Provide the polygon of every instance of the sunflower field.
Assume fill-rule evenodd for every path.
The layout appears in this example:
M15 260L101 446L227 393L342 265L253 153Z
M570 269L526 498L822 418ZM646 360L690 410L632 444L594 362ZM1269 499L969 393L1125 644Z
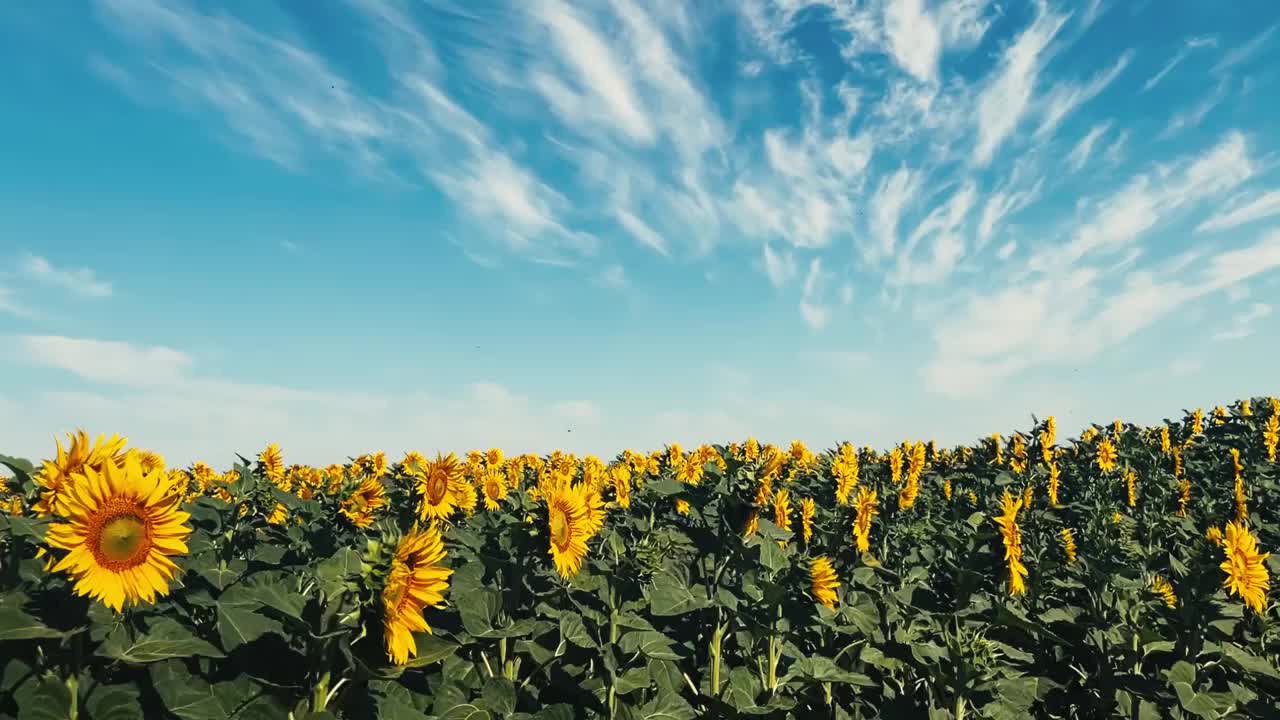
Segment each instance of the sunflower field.
M1256 397L1148 427L1115 421L1060 440L1054 418L954 449L915 439L883 451L846 444L823 452L756 442L623 453L610 460L566 454L508 456L498 449L428 457L412 451L396 463L377 452L324 468L288 464L275 444L221 472L204 463L172 469L155 453L78 430L39 464L0 455L7 472L0 495L0 717L37 720L382 718L392 720L508 718L666 720L701 718L1280 718L1280 607L1269 595L1280 543L1280 400Z

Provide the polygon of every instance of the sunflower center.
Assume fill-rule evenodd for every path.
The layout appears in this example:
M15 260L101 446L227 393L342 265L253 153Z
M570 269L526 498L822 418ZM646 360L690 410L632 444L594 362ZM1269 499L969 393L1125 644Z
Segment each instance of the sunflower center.
M432 505L438 505L446 496L448 489L448 479L446 474L439 471L435 471L430 474L426 483L427 496L429 501Z
M487 495L491 498L496 499L499 497L501 489L498 483L495 479L489 479L486 484L485 489Z
M120 571L139 565L145 561L153 546L152 529L150 519L135 503L117 498L106 501L98 515L90 523L88 535L88 546L101 566L114 571Z
M567 548L570 543L570 524L567 515L563 509L556 507L551 507L550 512L549 521L551 534L553 543L562 550Z

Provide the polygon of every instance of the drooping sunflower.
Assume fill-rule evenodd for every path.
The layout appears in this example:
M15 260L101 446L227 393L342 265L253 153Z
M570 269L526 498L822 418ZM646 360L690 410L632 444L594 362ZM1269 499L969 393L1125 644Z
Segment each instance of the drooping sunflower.
M387 653L392 662L401 665L417 654L413 632L432 632L423 615L425 607L438 607L442 605L452 570L441 565L446 554L439 532L433 525L421 530L416 527L399 540L386 583L382 592L385 644Z
M992 519L1000 527L1009 573L1008 592L1012 595L1024 594L1027 590L1025 580L1029 572L1021 561L1022 553L1021 532L1017 522L1017 516L1024 504L1021 498L1015 499L1006 488L1002 497L1002 513Z
M427 463L427 467L418 476L417 491L419 498L419 517L423 520L445 520L466 503L469 494L471 507L474 507L475 499L474 489L466 480L463 473L463 467L454 453L444 456L438 453L436 459Z
M282 452L278 444L272 443L259 453L258 459L262 472L268 479L274 483L278 483L283 479L284 473L284 465Z
M1060 504L1059 499L1059 495L1061 479L1061 470L1058 462L1051 462L1049 465L1048 494L1051 505L1056 507Z
M616 501L621 508L626 509L630 507L631 498L632 471L624 462L610 466L609 473L614 490Z
M177 565L169 558L187 553L186 541L191 532L187 522L189 514L178 509L181 499L164 470L143 473L139 454L131 452L125 456L123 464L105 463L100 471L89 466L70 478L63 501L63 522L53 523L46 532L48 545L68 552L51 570L65 572L73 579L76 594L95 598L119 613L125 604L153 603L157 597L169 594L168 582L177 574Z
M485 507L492 512L499 509L503 500L507 497L508 492L505 475L500 465L486 465L482 475L483 480L482 487Z
M1246 525L1230 521L1226 526L1223 547L1225 558L1220 567L1226 575L1223 584L1229 594L1239 595L1245 604L1260 615L1264 610L1269 584L1269 574L1264 563L1271 553L1259 553L1256 539Z
M282 525L288 520L288 509L282 504L277 502L266 519L266 523L274 525Z
M1061 544L1068 564L1074 564L1077 559L1077 548L1072 529L1063 527L1060 531Z
M873 517L878 514L877 503L877 494L875 490L864 487L859 490L856 504L857 512L854 525L854 534L858 551L864 553L869 550L869 536Z
M840 585L833 567L828 557L824 556L813 557L810 562L810 575L812 586L812 593L816 601L833 610L837 601L837 590Z
M816 510L816 504L813 498L805 497L801 503L801 517L802 537L806 545L810 542L813 532L813 520Z
M579 572L588 549L587 544L591 534L587 531L588 511L579 489L567 484L555 488L546 496L549 530L549 552L561 577L569 579Z
M376 512L387 505L387 501L385 487L379 479L372 477L366 477L360 484L340 505L340 513L346 517L359 529L364 529L371 526Z
M1158 575L1154 575L1151 579L1150 585L1152 592L1161 598L1169 608L1176 608L1177 604L1177 598L1173 586L1166 579Z
M63 490L72 476L89 467L101 472L105 464L109 462L118 465L123 462L123 450L128 439L115 435L104 441L102 434L91 444L87 432L80 428L74 433L68 433L68 446L65 450L60 439L55 439L57 450L56 457L51 460L44 460L41 468L33 478L41 489L39 498L32 507L36 515L43 516L64 511Z
M791 512L790 497L790 491L784 488L779 490L773 495L774 524L783 530L791 531L791 521L790 516Z

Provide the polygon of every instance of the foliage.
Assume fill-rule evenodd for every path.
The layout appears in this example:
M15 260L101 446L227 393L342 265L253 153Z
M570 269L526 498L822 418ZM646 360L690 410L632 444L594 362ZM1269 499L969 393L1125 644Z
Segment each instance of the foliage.
M543 458L472 452L454 468L413 453L389 467L380 453L328 468L284 467L275 446L221 474L202 464L168 472L193 528L168 594L118 612L75 592L46 536L59 515L34 511L49 488L50 470L0 455L11 474L0 514L0 717L118 719L386 718L391 720L603 717L637 720L725 718L1221 718L1264 717L1280 704L1280 606L1265 596L1254 609L1228 590L1223 526L1238 521L1265 551L1280 545L1274 430L1280 402L1256 399L1149 428L1115 422L1058 445L1052 417L1025 431L948 450L913 441L883 453L847 445L816 456L798 442L785 449L755 443L622 454L611 463L559 453ZM397 547L406 533L431 526L441 530L449 573L444 605L424 610L430 632L414 634L415 656L398 666L387 656L385 588L397 570ZM581 527L588 538L580 569L564 578L549 552L558 535ZM839 586L829 608L830 579L814 584L818 557L827 557ZM1273 576L1280 564L1264 555L1253 568ZM432 496L450 502L448 512L423 509Z

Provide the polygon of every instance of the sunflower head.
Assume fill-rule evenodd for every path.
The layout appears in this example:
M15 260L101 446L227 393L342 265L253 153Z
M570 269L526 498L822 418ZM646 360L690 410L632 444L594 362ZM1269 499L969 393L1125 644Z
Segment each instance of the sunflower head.
M499 509L503 500L507 497L508 491L505 474L500 465L487 465L482 474L482 489L485 507L492 512Z
M32 508L37 515L44 516L65 510L62 503L64 487L69 483L71 477L87 467L101 471L106 463L120 465L123 461L124 447L128 440L115 434L105 441L101 435L91 444L87 432L81 429L68 434L69 445L65 450L60 439L55 439L56 455L54 459L43 461L41 469L36 473L34 480L41 489L40 497Z
M1240 596L1245 604L1259 614L1263 613L1266 603L1266 596L1269 589L1269 573L1264 563L1271 553L1259 553L1257 540L1245 524L1230 521L1226 526L1222 547L1225 557L1220 566L1225 575L1223 585L1228 593Z
M131 452L125 456L122 466L106 462L100 471L90 467L71 477L61 515L63 520L48 527L47 541L51 548L68 551L52 569L71 576L76 594L93 597L119 613L125 604L153 603L157 597L168 594L168 583L178 572L171 557L187 553L186 541L192 530L187 523L189 514L178 509L181 499L167 473L161 470L144 473L139 454Z
M812 593L816 601L833 610L837 602L837 590L840 585L833 567L828 557L824 556L818 556L811 559L809 567Z
M416 527L399 540L381 596L383 611L385 645L387 653L393 663L402 665L418 653L412 633L419 632L431 633L431 629L423 615L425 607L438 607L443 604L449 578L453 571L441 564L446 555L439 532L433 525L421 531Z
M558 572L562 578L571 578L579 572L588 549L587 544L590 537L587 505L582 496L581 489L567 484L554 488L546 497L548 515L549 551Z

